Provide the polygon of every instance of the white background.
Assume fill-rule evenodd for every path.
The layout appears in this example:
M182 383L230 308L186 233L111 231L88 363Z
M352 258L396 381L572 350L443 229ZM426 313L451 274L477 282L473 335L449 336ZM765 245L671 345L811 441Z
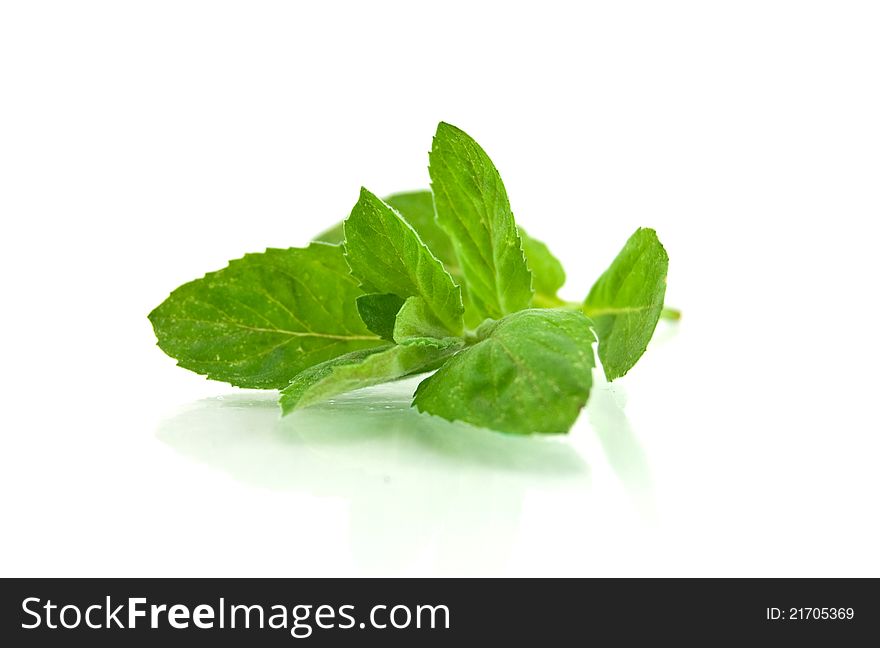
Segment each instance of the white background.
M0 157L2 408L0 575L645 575L880 576L877 239L880 204L880 13L872 2L458 3L5 2L0 9ZM415 415L405 407L413 383L351 397L280 421L271 394L243 392L177 368L156 346L146 315L175 287L251 250L298 245L348 213L362 184L379 194L427 186L427 150L439 120L462 126L486 148L504 177L518 221L548 243L568 268L567 298L580 299L636 226L655 227L671 256L667 301L685 311L680 326L663 325L639 366L612 387L600 385L570 436L556 439L513 438Z

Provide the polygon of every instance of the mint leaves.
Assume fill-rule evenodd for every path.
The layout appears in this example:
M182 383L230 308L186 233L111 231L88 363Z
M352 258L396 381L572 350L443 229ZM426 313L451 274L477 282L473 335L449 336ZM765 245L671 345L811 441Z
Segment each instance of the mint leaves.
M460 129L442 122L437 128L429 158L429 168L438 224L452 240L469 300L468 309L472 314L471 321L488 318L496 318L528 307L532 297L532 278L522 250L522 242L516 227L505 188L497 170L481 147Z
M500 174L482 148L461 129L440 123L428 159L432 191L413 191L380 198L364 188L347 219L327 230L306 248L271 249L233 261L225 268L179 287L149 315L161 348L184 368L240 387L278 389L284 415L348 391L435 370L417 388L412 404L421 412L513 434L568 432L589 397L595 363L594 342L607 379L613 380L626 374L644 353L660 318L678 316L664 307L668 258L653 229L638 229L581 303L568 302L557 295L566 278L562 265L546 245L517 227Z

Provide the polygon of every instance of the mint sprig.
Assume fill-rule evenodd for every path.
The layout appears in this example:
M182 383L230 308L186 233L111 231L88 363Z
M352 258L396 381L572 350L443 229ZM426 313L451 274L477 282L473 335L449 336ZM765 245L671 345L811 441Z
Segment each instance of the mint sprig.
M589 397L595 363L594 342L608 381L624 376L643 355L660 317L678 319L679 312L664 307L668 257L654 230L639 228L580 303L566 302L557 295L566 278L562 265L546 245L517 227L500 174L483 149L462 130L441 122L434 137L429 166L432 190L395 194L382 200L364 188L348 219L323 232L306 248L272 249L235 260L225 268L179 287L149 315L161 348L184 368L237 386L281 390L280 402L284 415L348 391L435 370L417 389L412 403L419 411L508 433L566 433Z

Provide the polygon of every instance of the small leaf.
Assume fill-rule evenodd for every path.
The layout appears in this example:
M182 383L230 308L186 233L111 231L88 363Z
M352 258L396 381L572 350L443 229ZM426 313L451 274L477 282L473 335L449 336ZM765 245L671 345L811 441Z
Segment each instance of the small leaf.
M342 354L378 345L382 342L366 328L357 313L354 301L362 292L349 272L340 247L313 242L308 248L271 249L230 262L228 267L179 287L149 315L161 348L181 366L213 379L248 388L278 388L286 386L290 379L305 368Z
M430 172L438 222L451 239L466 284L468 298L474 314L469 320L495 319L528 307L532 298L532 277L524 257L521 242L503 183L497 170L481 147L460 129L442 122L437 129L430 155Z
M401 343L413 338L427 337L442 338L448 335L444 326L440 321L436 319L424 300L418 297L409 297L396 315L393 332L394 341Z
M438 259L428 250L415 231L397 212L367 190L362 188L360 199L344 224L345 240L345 257L353 275L360 281L363 288L369 292L392 293L403 298L420 297L435 320L442 323L447 335L460 336L463 332L463 308L460 290Z
M532 305L538 307L558 307L564 303L557 295L558 290L564 285L566 277L562 264L551 252L546 244L532 237L519 226L519 233L522 240L524 254L529 268L532 272L534 293Z
M418 190L414 191L397 193L383 198L384 202L396 210L403 218L419 235L422 240L436 257L441 260L454 277L457 264L452 243L448 236L439 226L436 221L432 194L430 190ZM343 222L341 221L317 236L313 240L336 244L340 244L344 242Z
M280 404L284 415L346 392L398 379L410 375L434 369L461 346L461 342L453 338L438 340L422 338L405 345L392 345L356 351L309 368L297 375L281 393Z
M480 341L448 360L437 372L419 385L413 403L420 410L451 420L460 420L474 425L511 433L566 433L574 423L589 394L594 363L592 344L595 340L590 328L590 321L581 312L556 309L532 309L518 312L498 321L485 324L476 332Z
M611 381L626 374L644 353L655 329L663 308L668 267L668 257L654 230L640 227L630 238L610 266L595 283L584 303L583 310L594 322L599 341L598 351L607 379Z
M394 294L386 293L373 293L357 297L357 308L361 318L369 330L375 333L384 339L390 341L394 341L394 328L397 315L404 303L404 299Z

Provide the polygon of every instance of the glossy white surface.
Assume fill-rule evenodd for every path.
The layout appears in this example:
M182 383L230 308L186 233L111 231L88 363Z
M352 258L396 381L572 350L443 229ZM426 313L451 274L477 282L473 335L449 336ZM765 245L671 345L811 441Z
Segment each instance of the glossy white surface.
M830 575L880 575L877 379L877 250L880 162L880 19L873 3L543 3L541 9L445 2L443 11L409 3L330 3L305 13L290 3L152 3L138 6L118 3L6 3L0 10L0 212L3 222L2 411L0 575ZM271 393L244 392L184 371L156 348L146 314L175 287L250 250L301 244L348 212L362 183L379 194L425 186L431 134L440 119L459 125L481 141L503 174L519 221L554 250L568 268L567 298L579 299L637 225L656 227L671 256L667 301L686 313L678 327L662 323L648 353L630 375L610 386L601 382L570 436L552 439L513 438L417 415L406 407L413 381L353 394L280 421Z

